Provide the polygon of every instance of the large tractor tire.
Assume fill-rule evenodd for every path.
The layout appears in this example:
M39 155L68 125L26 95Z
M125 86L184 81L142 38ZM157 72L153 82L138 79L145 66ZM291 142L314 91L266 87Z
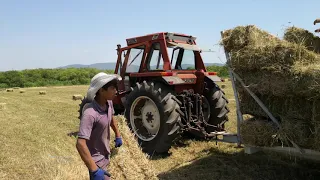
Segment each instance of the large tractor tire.
M230 111L228 107L227 106L229 102L228 101L226 97L224 92L217 86L219 85L215 85L214 87L210 89L206 95L207 100L208 99L210 107L210 117L208 121L208 123L212 125L217 126L216 128L212 127L208 127L206 130L208 132L221 131L225 131L225 124L228 120L228 116L227 115Z
M180 130L179 121L181 121L180 114L176 111L180 108L178 103L174 100L175 96L171 94L167 86L160 83L152 83L144 81L143 83L139 84L127 95L126 102L125 107L126 105L125 115L128 125L131 130L135 135L139 144L144 152L150 155L162 153L167 153L171 147L173 141L177 136Z

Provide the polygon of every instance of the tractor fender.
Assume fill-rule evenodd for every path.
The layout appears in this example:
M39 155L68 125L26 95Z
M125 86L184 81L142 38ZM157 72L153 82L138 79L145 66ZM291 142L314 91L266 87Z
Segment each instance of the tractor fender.
M206 79L206 81L219 82L221 82L221 78L219 76L215 75L205 75Z

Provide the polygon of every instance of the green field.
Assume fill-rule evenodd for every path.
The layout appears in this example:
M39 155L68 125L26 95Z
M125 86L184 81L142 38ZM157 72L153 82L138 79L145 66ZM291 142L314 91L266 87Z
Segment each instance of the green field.
M0 179L88 179L87 169L81 160L75 147L76 137L71 134L77 132L79 123L78 116L78 105L81 101L72 101L72 94L85 94L88 86L64 86L60 87L25 88L26 93L20 93L18 88L12 92L0 91L0 103L6 103L4 108L0 109L0 122L1 126L0 135L1 140L0 153ZM171 155L166 157L152 157L144 163L138 163L134 166L124 168L126 163L132 163L128 157L122 156L115 156L111 160L110 171L116 179L146 179L146 176L139 176L136 172L143 173L142 170L148 168L160 179L268 179L272 180L279 179L318 179L320 172L319 163L305 161L293 157L289 155L285 156L261 152L251 155L244 154L243 148L236 148L235 144L218 143L185 139L180 139L170 150ZM228 131L235 132L236 125L235 103L230 82L226 82L225 92L230 101L230 120L227 125ZM131 142L125 141L123 147L114 151L127 151L121 155L128 154L133 157L141 152L128 147ZM39 91L46 91L47 95L39 95ZM148 167L137 167L139 165ZM128 131L121 131L127 134Z

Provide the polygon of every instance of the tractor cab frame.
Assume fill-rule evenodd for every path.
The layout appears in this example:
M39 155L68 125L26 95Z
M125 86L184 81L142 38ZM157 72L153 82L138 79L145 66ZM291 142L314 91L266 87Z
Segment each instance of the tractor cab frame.
M161 32L162 33L157 33L126 39L127 47L121 47L121 45L117 45L117 51L118 57L114 73L119 75L123 78L119 83L118 88L119 94L114 101L116 111L120 113L124 111L125 96L124 95L131 91L131 88L135 86L137 82L140 83L144 81L159 81L171 86L178 93L186 89L191 89L196 93L202 94L204 90L203 84L207 82L213 82L221 81L216 72L207 72L200 53L202 50L196 45L196 37L188 35L175 33ZM208 86L213 86L213 83L209 84L205 84Z

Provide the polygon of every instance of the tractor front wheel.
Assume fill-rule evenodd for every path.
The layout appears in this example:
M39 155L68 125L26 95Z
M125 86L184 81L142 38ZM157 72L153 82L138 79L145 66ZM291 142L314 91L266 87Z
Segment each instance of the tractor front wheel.
M176 110L180 108L177 102L173 98L175 97L168 90L165 85L160 84L148 83L145 80L142 84L137 83L137 85L127 97L126 100L126 105L125 116L127 120L128 125L132 132L134 133L138 140L139 145L141 146L142 150L150 155L154 153L166 153L170 149L172 142L178 134L180 127L178 123L180 120L180 116Z

